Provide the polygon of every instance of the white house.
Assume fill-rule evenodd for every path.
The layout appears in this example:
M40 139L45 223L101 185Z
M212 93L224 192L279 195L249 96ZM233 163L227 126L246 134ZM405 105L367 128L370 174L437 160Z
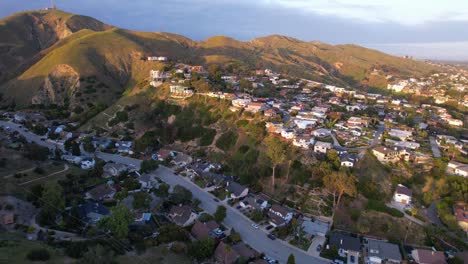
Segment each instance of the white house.
M314 138L308 135L303 135L299 136L296 136L293 141L293 145L304 149L309 149L310 145L313 145L315 140L314 139Z
M125 153L130 154L130 155L134 153L132 149L133 143L132 141L117 141L115 144L119 153Z
M327 142L325 142L317 141L314 146L314 152L319 153L326 154L328 150L332 149L332 144Z
M405 204L411 204L412 198L412 190L403 185L399 184L398 185L395 191L393 198L394 201Z
M464 177L468 177L468 164L466 164L454 161L450 161L448 164L447 169L447 173Z
M293 215L292 211L291 211L284 207L276 204L273 204L269 210L268 213L269 218L270 216L270 224L276 227L280 226L284 226L286 224L292 219Z
M91 169L93 168L95 164L95 160L91 158L84 158L81 162L81 168L85 170Z
M393 137L399 138L400 140L405 141L411 138L412 136L412 131L408 131L399 129L396 129L392 128L389 132L388 134Z
M306 128L315 126L318 123L314 120L308 120L296 118L296 119L293 120L294 124L300 129L306 129Z
M316 130L315 130L311 132L311 136L312 135L316 137L323 137L321 138L331 136L331 130L329 129L321 128Z
M295 131L291 129L282 129L281 131L281 135L283 138L290 139L294 139L295 137Z

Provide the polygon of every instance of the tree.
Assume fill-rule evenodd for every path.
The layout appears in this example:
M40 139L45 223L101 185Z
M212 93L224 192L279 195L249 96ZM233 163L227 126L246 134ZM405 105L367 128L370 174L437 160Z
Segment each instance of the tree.
M222 206L218 206L216 212L214 213L214 217L215 221L219 222L219 223L223 221L225 219L226 215L226 207Z
M182 186L178 185L176 185L173 190L173 192L170 197L170 200L175 204L190 204L193 196L191 192L187 189Z
M128 208L124 204L119 204L112 209L112 214L109 216L102 219L98 222L98 226L105 229L109 230L118 238L122 239L127 237L129 229L128 226L133 220L132 214Z
M83 142L83 147L86 152L93 153L95 152L95 148L93 144L92 143L92 138L90 137L85 137L82 142Z
M325 187L330 191L333 196L333 208L336 209L339 204L344 193L350 196L355 196L357 192L356 185L357 180L355 176L347 174L347 173L338 171L340 172L333 172L328 174L324 176L323 181Z
M199 241L193 242L189 250L189 255L200 261L212 257L214 252L214 246L215 244L213 239L209 238L206 238Z
M42 193L41 201L42 207L40 216L40 220L41 224L46 224L46 225L54 223L57 214L64 210L65 205L63 197L63 190L61 186L56 183L46 186Z
M258 222L262 220L263 218L263 212L261 210L257 209L256 209L252 212L251 217L251 219L256 222Z
M326 160L330 163L332 164L334 170L339 170L340 166L340 159L337 151L333 149L328 151L327 150L326 156Z
M287 261L287 264L295 264L295 258L293 254L290 254Z
M286 147L281 140L274 136L270 136L265 139L264 143L266 147L266 154L269 159L270 159L272 166L272 182L271 180L272 189L274 189L275 183L275 177L276 167L283 162L286 158Z
M80 156L81 155L80 144L76 142L73 142L71 146L71 151L72 155L76 156Z
M133 196L134 200L133 201L133 207L136 209L144 208L148 208L150 204L151 200L151 198L148 194L148 193L142 191L142 192L135 193Z
M142 173L146 173L151 172L157 169L158 169L160 163L159 161L150 159L151 160L145 160L141 163L140 172Z
M169 185L165 183L161 183L158 188L159 189L154 190L154 193L159 197L165 198L166 197L169 195Z

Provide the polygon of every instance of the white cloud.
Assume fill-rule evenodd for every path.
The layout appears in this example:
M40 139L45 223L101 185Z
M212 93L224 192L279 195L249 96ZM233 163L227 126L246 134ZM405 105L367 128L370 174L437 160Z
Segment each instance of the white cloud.
M408 25L415 25L422 24L429 21L441 21L468 20L468 0L258 0L263 4L269 6L278 6L326 15L332 15L340 17L358 19L366 21L379 22L395 22Z

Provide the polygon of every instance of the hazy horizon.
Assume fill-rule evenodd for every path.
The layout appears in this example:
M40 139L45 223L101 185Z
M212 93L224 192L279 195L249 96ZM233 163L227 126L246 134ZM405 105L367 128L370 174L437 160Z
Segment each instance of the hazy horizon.
M408 55L420 59L468 61L468 35L458 33L465 31L468 26L468 3L461 0L449 0L444 2L415 0L409 4L402 0L396 0L391 3L378 0L371 1L363 0L335 0L331 1L321 0L261 0L251 3L246 0L159 0L155 3L150 0L131 1L127 0L103 0L98 2L91 0L83 0L78 3L70 0L56 1L59 9L73 13L90 16L114 26L141 31L163 31L183 35L195 40L202 40L214 35L223 35L244 41L263 36L277 34L290 36L306 41L319 41L332 44L355 44L374 49L398 56ZM49 5L49 0L18 0L0 3L0 17L26 10L40 9Z

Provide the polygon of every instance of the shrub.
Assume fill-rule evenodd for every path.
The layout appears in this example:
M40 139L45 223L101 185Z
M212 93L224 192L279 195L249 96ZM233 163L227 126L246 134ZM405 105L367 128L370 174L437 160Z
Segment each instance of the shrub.
M88 249L86 244L82 242L76 242L68 245L65 250L66 255L73 258L78 259L82 257L83 255Z
M240 119L242 120L238 120L236 123L237 127L244 127L249 124L249 121L244 119Z
M27 259L31 261L46 261L50 259L50 253L45 249L32 249L27 255Z
M361 214L361 211L357 209L353 208L350 213L351 213L351 218L355 223L358 220Z
M367 210L372 210L386 213L392 216L401 218L402 216L403 218L404 214L398 210L390 207L386 206L384 202L374 200L370 199L367 204L366 207Z
M43 172L45 172L43 168L39 167L36 167L34 170L34 172L41 175L45 173Z
M151 160L144 160L141 165L140 171L141 173L145 173L150 172L156 170L159 166L160 162L155 160L149 159Z
M225 151L227 151L233 147L236 144L238 137L237 133L233 131L229 131L221 135L221 137L217 140L216 145L219 148Z
M213 140L216 135L216 130L212 129L204 129L204 131L203 135L200 139L200 146L208 146L212 144Z

